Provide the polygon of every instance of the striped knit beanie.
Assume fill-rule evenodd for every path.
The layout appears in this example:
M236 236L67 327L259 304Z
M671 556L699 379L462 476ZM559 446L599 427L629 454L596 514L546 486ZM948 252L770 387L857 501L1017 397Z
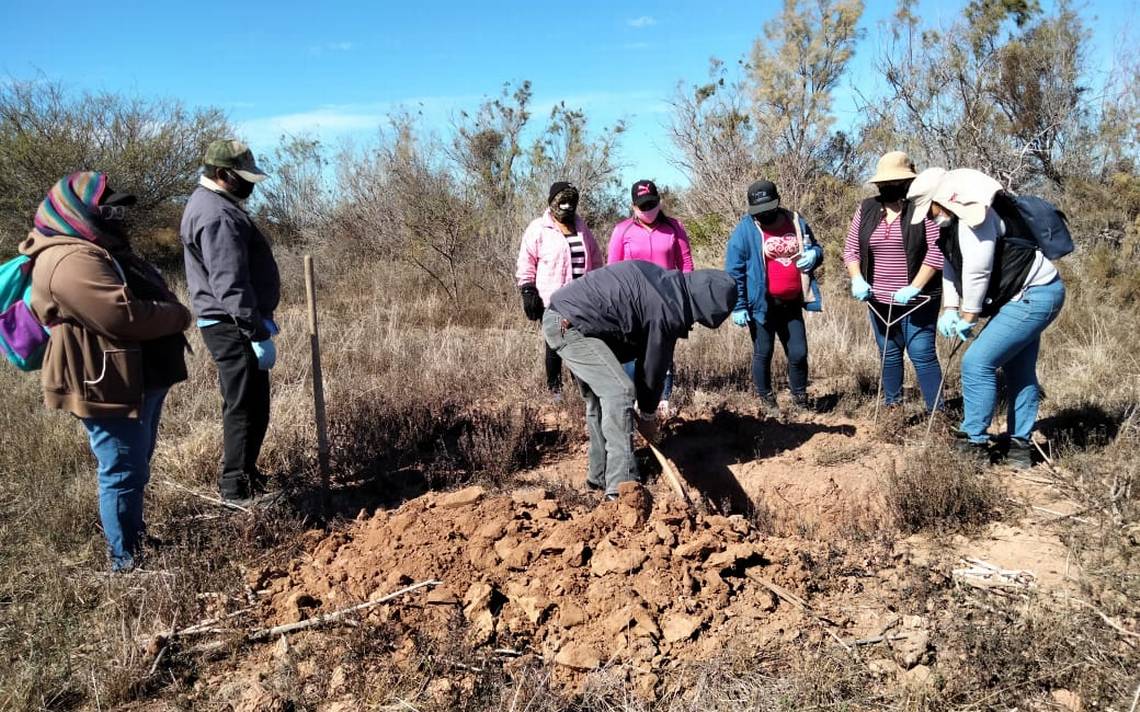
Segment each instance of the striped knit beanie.
M101 172L84 171L74 173L58 181L52 188L37 210L34 221L36 231L46 236L69 236L96 242L101 234L95 223L95 218L98 214L97 207L107 191L107 176Z

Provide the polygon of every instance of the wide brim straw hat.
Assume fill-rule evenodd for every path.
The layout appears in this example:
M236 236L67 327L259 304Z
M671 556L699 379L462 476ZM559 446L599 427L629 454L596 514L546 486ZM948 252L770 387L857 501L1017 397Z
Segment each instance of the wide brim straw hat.
M912 179L916 177L914 163L904 151L893 151L885 154L878 161L876 172L868 182L875 183Z

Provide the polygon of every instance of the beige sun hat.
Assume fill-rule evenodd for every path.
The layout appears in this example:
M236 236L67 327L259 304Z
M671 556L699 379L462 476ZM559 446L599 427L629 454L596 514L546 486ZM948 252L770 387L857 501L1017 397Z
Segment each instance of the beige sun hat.
M936 190L947 173L946 169L939 167L932 167L926 169L917 175L909 187L906 198L914 203L914 209L911 219L912 224L920 224L926 219Z
M974 169L954 169L945 173L933 188L927 194L924 209L922 199L914 197L916 208L912 222L920 222L929 208L930 202L936 202L971 227L976 227L985 220L987 211L992 204L994 195L1004 188L999 182L982 172ZM914 191L920 179L916 179L909 193Z
M876 172L868 182L873 183L912 179L916 177L915 164L904 151L892 151L883 155L878 162Z

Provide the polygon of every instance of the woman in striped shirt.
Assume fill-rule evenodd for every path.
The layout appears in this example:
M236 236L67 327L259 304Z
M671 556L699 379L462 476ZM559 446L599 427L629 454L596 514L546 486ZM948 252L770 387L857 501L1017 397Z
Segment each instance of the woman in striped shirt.
M857 300L868 302L873 333L883 359L882 383L885 403L893 406L901 401L903 375L903 351L909 355L928 411L941 406L940 392L941 374L935 346L935 330L941 295L942 254L937 248L938 228L929 218L912 224L913 204L905 198L909 186L916 175L913 162L902 151L893 151L880 158L875 176L869 181L879 189L879 195L865 200L856 211L847 234L843 255L851 280L851 293Z

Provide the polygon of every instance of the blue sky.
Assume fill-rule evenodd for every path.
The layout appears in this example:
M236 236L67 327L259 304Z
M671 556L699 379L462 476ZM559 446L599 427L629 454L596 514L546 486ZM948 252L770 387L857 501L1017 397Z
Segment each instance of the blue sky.
M668 102L679 82L693 84L705 79L711 55L732 62L746 55L767 20L779 13L780 4L709 1L636 5L588 0L577 2L416 2L270 1L173 3L126 0L110 5L69 5L64 21L44 25L43 6L36 3L0 0L0 47L4 47L0 73L17 80L45 76L77 89L111 90L144 97L173 97L191 105L213 105L224 109L256 151L269 152L282 132L314 132L332 145L346 138L359 143L373 137L385 114L399 106L422 107L425 126L444 132L457 110L475 108L483 98L497 94L504 82L532 81L536 119L559 101L585 109L594 126L628 123L622 153L626 183L645 176L676 185L684 181L668 161ZM1124 32L1136 38L1137 2L1104 0L1081 5L1096 42L1095 64L1105 69ZM873 63L879 23L893 12L894 3L870 0L862 21L868 35L856 55L851 77L866 76ZM951 20L961 2L921 1L928 19ZM841 124L855 119L850 78L837 96L836 109Z

